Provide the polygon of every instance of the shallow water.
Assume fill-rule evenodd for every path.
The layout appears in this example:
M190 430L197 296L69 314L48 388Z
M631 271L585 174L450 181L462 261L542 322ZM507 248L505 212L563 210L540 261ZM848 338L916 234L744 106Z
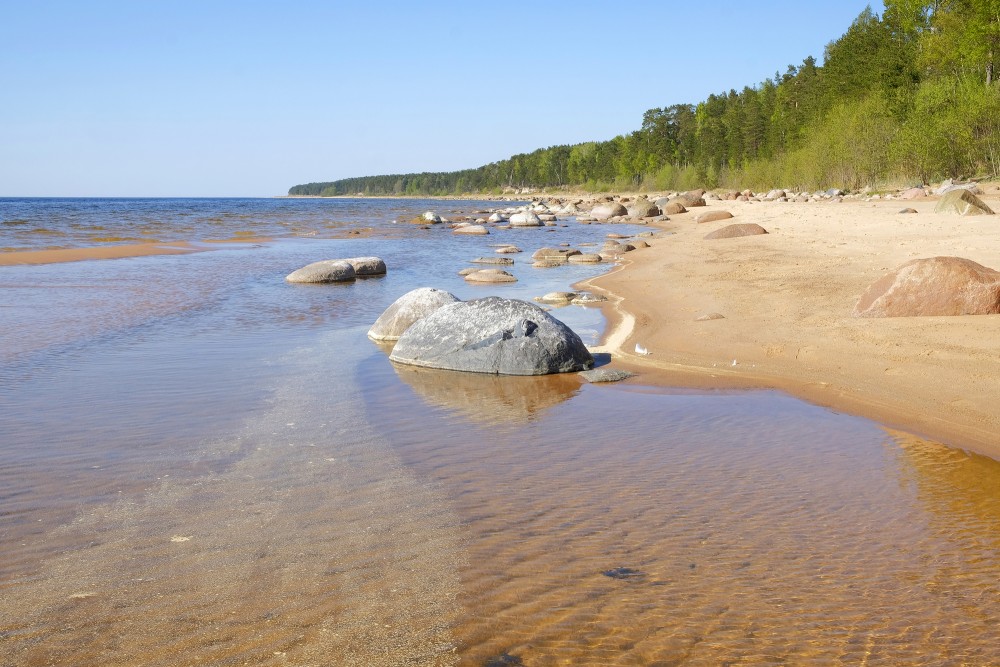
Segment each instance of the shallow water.
M495 243L513 240L527 251L559 242L600 242L609 227L583 226L460 237L390 223L442 203L365 203L367 214L321 202L331 217L390 231L371 239L296 238L194 254L0 269L0 665L365 664L553 665L988 664L1000 661L1000 464L770 392L700 392L644 387L640 378L614 387L584 384L576 377L498 378L393 366L364 333L376 316L399 295L420 284L447 288L463 298L495 293L524 298L566 287L596 270L582 265L536 271L517 255L514 286L468 286L454 272ZM317 259L371 254L386 258L390 275L348 285L292 286L281 280L290 270ZM593 343L604 325L598 310L570 307L553 312Z

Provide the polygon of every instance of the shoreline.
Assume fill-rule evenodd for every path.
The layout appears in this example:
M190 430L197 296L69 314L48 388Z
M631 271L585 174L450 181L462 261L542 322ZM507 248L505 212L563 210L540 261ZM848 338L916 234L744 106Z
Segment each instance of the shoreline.
M847 412L1000 460L1000 355L996 354L995 334L1000 315L868 319L852 317L852 308L866 287L902 263L918 257L961 256L1000 270L1000 220L995 216L964 217L932 212L937 197L911 201L890 200L817 203L711 201L707 207L649 224L658 231L649 248L628 252L621 267L578 284L609 296L603 308L608 325L597 351L611 353L616 364L639 372L652 384L693 387L776 389L824 407ZM708 241L702 236L729 224L756 222L769 231L767 235ZM698 224L693 217L707 210L727 210L734 219ZM993 192L982 198L995 209L999 198ZM632 352L637 342L650 351L649 357ZM902 206L916 207L918 214L899 215ZM718 312L723 318L698 321L698 317Z

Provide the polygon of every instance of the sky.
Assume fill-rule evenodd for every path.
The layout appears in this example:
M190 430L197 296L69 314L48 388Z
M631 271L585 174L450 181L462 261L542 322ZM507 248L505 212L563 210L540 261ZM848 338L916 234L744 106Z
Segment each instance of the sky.
M269 196L285 194L291 185L365 175L471 168L542 147L607 139L639 129L645 109L702 101L710 94L757 84L811 55L821 60L825 45L840 36L869 3L864 0L828 2L560 2L510 0L501 4L468 2L240 1L0 1L0 196Z

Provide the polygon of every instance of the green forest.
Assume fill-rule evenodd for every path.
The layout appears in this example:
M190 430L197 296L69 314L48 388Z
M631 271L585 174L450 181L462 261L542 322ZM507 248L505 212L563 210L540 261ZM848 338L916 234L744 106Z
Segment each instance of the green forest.
M681 104L645 111L639 130L610 140L549 147L472 169L452 172L371 176L293 186L288 195L437 195L502 192L506 188L578 188L590 191L792 187L798 189L888 187L949 177L994 177L1000 174L1000 90L995 65L1000 55L1000 0L887 0L881 17L869 8L860 14L841 37L826 46L821 67L813 56L757 85L712 95L698 104Z

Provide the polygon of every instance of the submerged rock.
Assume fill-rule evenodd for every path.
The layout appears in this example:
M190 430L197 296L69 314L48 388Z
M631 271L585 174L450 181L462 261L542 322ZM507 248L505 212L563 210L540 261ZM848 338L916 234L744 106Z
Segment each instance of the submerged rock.
M574 305L578 305L582 306L591 305L607 301L608 299L601 295L597 295L588 293L584 293L572 299L571 303Z
M383 312L368 331L368 338L379 341L391 341L396 340L413 324L446 304L458 302L460 300L449 292L434 288L425 287L415 289L401 296Z
M634 374L625 370L617 369L598 368L582 372L579 374L591 383L605 383L616 382L624 380L634 376Z
M895 317L1000 314L1000 272L964 258L954 257L934 257L913 260L904 264L871 285L861 296L854 310L856 317Z
M601 573L605 576L616 579L630 579L643 577L644 573L636 569L625 567L618 567Z
M445 305L409 328L400 338L390 357L394 361L405 364L462 371L511 375L537 375L587 370L593 366L593 358L577 334L536 305L523 301L498 297L488 297Z

